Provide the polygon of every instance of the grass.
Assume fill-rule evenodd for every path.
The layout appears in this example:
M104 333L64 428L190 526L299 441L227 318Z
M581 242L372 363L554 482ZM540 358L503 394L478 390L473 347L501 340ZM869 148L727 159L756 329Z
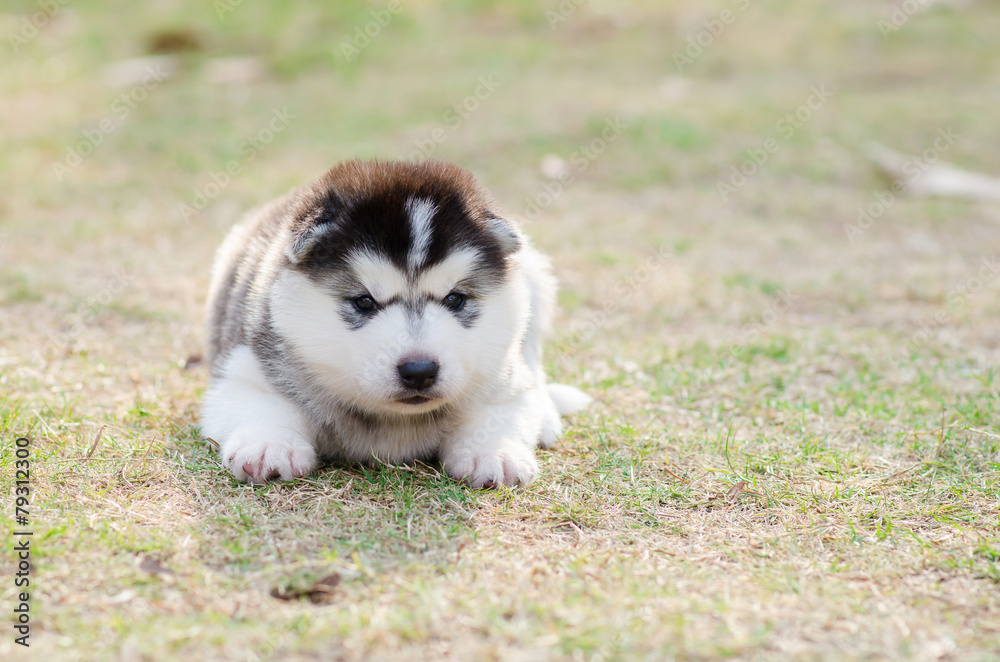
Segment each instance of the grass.
M12 495L16 437L32 439L32 649L16 646L9 626L0 641L3 659L307 660L311 659L992 660L1000 656L1000 392L996 327L1000 282L981 268L1000 238L995 205L901 197L854 242L844 230L886 185L858 150L870 138L917 155L947 126L959 136L940 158L995 175L996 95L983 83L997 77L999 19L986 3L929 7L883 39L877 24L891 9L860 2L753 2L681 72L672 57L732 2L695 7L677 2L581 3L552 30L545 14L559 2L409 2L351 62L340 48L383 4L240 3L220 18L210 4L186 0L147 4L74 0L14 53L2 73L0 176L0 482ZM239 212L308 181L341 158L410 154L437 131L430 155L473 168L555 261L564 307L547 355L551 376L591 391L598 403L572 420L556 449L540 452L541 477L523 490L471 491L429 466L366 469L336 466L292 483L254 487L235 483L197 432L197 409L208 371L187 359L203 352L203 306L212 253ZM104 67L166 43L183 43L173 78L157 85L61 180L52 169L131 89L108 84ZM716 186L770 137L780 148L724 201ZM538 213L524 214L552 185L539 168L547 154L564 159L574 176ZM212 83L218 57L254 56L261 73L248 82ZM834 94L786 139L776 125L825 83ZM192 216L181 213L234 158L241 170ZM0 34L18 33L38 5L23 0L0 14ZM452 114L489 75L500 83L456 124ZM627 125L592 158L573 162L615 118ZM282 107L294 116L266 142L249 143ZM12 579L0 588L5 609L17 602ZM12 578L17 561L6 543L0 562ZM2 519L0 537L12 541L13 519Z

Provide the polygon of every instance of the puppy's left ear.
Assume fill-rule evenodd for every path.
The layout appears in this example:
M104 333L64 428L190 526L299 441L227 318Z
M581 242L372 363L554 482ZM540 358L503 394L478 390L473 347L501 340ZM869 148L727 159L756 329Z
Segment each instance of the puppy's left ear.
M521 249L524 243L524 239L517 227L505 219L493 215L485 217L485 222L489 231L498 242L501 248L502 253L505 257L514 253Z

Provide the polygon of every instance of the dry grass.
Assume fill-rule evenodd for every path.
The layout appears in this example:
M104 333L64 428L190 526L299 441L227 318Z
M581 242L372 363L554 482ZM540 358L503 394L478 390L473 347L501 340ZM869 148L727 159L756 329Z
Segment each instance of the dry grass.
M998 385L1000 282L988 275L959 297L1000 241L996 204L900 198L852 243L843 230L885 188L857 149L868 138L917 155L947 126L960 136L941 156L964 167L996 173L998 20L988 2L926 9L884 40L876 24L891 8L858 2L753 3L691 64L678 73L672 57L730 2L696 8L674 2L584 3L551 31L542 6L529 2L410 3L352 63L338 47L382 5L347 4L335 10L243 2L220 20L207 4L179 0L153 4L73 2L23 47L2 72L0 176L0 428L4 487L13 480L13 439L24 434L34 441L32 650L22 650L5 627L0 656L73 660L472 659L994 660L1000 655L1000 445ZM448 138L432 154L471 167L517 213L551 185L538 168L547 153L569 161L575 180L526 226L557 264L564 308L549 360L553 377L588 388L599 400L555 450L541 453L542 476L526 490L474 493L424 466L374 471L335 466L295 483L257 487L235 484L197 433L195 412L208 375L184 361L202 350L202 309L211 253L238 212L308 180L341 157L409 154L437 128ZM183 46L174 78L155 87L78 166L57 182L51 164L112 111L120 93L101 76L108 62L144 54L153 44ZM201 212L186 220L178 211L285 105L295 116ZM781 146L748 182L723 202L715 185L769 137ZM255 55L263 72L250 83L212 83L215 57ZM825 83L834 95L786 140L775 125ZM444 114L492 74L502 84L456 129ZM569 159L617 116L629 125L603 153L577 167ZM15 33L36 5L23 1L0 25ZM16 600L12 580L0 590L5 608ZM12 577L15 560L6 544L2 563Z

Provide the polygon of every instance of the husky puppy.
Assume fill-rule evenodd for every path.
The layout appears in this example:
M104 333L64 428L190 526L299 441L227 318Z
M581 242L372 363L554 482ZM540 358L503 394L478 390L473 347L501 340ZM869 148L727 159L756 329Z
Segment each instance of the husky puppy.
M548 325L556 290L547 260L531 246L469 172L444 162L350 162L339 164L317 181L255 211L233 229L217 253L209 299L209 358L213 377L203 403L202 432L218 443L224 463L237 479L258 482L304 476L326 459L365 463L397 463L438 458L448 474L475 487L528 485L539 472L534 447L551 447L561 433L560 415L584 407L590 399L573 387L546 383L542 363L542 335Z

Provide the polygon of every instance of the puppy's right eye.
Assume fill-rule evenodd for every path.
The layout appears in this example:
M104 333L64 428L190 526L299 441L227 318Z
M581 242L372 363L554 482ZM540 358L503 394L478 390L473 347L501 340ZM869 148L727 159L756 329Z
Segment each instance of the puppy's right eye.
M374 299L368 295L364 295L356 298L353 302L357 309L362 312L369 312L374 311L377 305Z

